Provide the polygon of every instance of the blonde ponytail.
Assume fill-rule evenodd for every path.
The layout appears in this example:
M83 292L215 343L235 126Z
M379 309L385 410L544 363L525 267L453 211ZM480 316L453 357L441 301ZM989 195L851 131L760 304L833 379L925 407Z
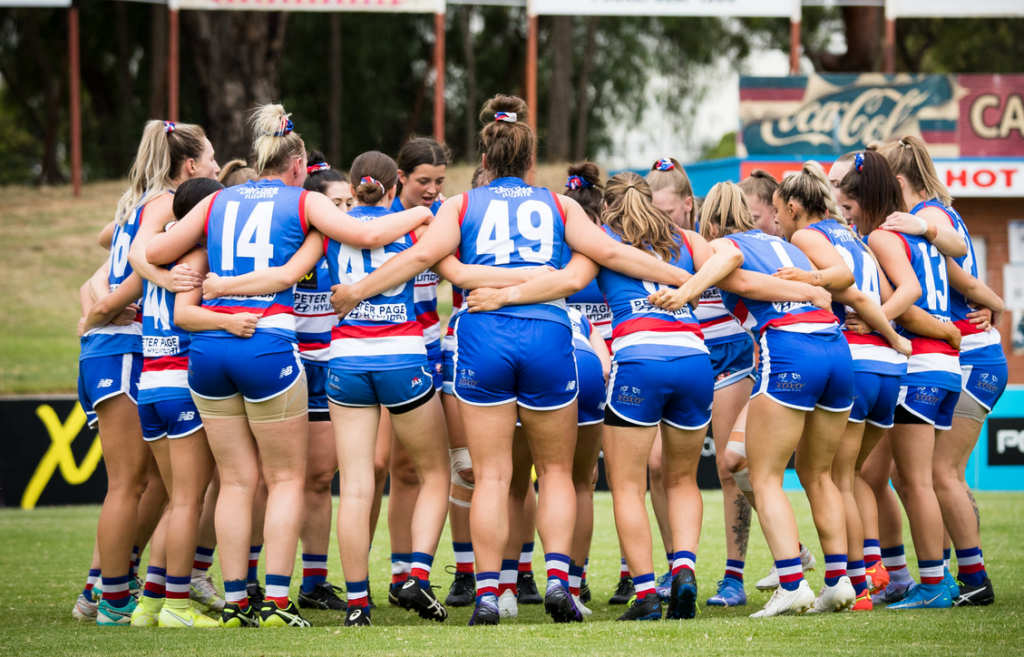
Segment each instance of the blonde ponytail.
M924 141L915 136L906 136L897 142L886 144L877 150L887 159L893 173L898 176L902 176L914 192L920 193L928 200L937 200L946 206L950 206L953 200L948 190L938 176Z
M778 195L784 203L794 199L801 204L809 216L824 219L828 215L841 222L845 222L838 208L831 191L831 185L821 165L815 161L811 160L804 163L800 173L787 177L781 182L777 190Z
M118 201L115 218L119 225L124 225L136 207L147 203L157 196L175 188L175 181L181 170L181 166L189 159L198 159L202 156L206 134L200 126L189 124L182 124L165 121L153 120L146 123L135 159L129 173L129 187Z
M300 136L293 131L294 127L282 104L269 104L256 107L251 120L254 133L254 139L251 158L257 177L282 173L287 169L292 158L301 156L304 151L304 143Z
M627 171L618 174L609 179L606 185L604 199L607 206L602 215L602 221L626 243L640 249L650 250L666 262L676 259L680 253L681 232L666 213L653 205L651 189L645 179L633 172Z
M728 181L715 184L705 198L701 211L701 235L708 240L724 237L733 233L754 230L755 226L746 196L740 187L734 183ZM717 234L713 235L711 231L711 225L717 226Z

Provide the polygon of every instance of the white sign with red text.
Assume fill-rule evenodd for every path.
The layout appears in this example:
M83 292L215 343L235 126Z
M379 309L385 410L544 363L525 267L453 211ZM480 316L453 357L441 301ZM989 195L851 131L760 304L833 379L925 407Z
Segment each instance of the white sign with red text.
M953 197L1024 197L1024 160L971 160L943 161L939 160L934 162L939 179L944 183Z

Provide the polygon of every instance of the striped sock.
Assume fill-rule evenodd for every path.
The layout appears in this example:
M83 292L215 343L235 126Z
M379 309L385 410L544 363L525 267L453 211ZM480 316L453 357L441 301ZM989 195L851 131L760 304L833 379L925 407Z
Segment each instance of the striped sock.
M727 559L727 563L726 565L724 579L734 579L743 582L744 569L745 565L745 561L741 560L737 560Z
M890 575L890 581L897 584L912 584L913 580L908 570L904 547L902 544L895 547L889 548L881 548L882 563Z
M412 553L399 553L391 552L392 574L391 585L402 583L408 579L411 569Z
M166 570L155 566L148 566L143 595L144 597L153 598L162 598L166 597Z
M625 557L620 557L620 579L625 579L630 577L630 572Z
M951 560L952 550L949 548L945 548L943 551L943 556L944 568L948 570L951 565Z
M958 578L966 584L970 586L981 586L988 575L983 562L980 548L976 547L956 551L956 555L958 563Z
M855 593L859 596L867 590L865 567L864 561L860 560L856 561L849 561L847 565L847 572L855 589Z
M263 544L250 547L247 582L254 582L258 583L258 565L259 557L263 547Z
M776 560L775 564L781 587L785 590L790 591L795 591L803 580L803 571L800 557L796 557L791 559Z
M685 568L693 572L695 571L695 563L696 557L694 553L687 551L677 551L673 556L671 564L671 571L673 576L679 573L679 571Z
M131 554L129 575L131 580L137 577L139 568L141 548L137 546L133 546L133 550Z
M356 582L352 582L346 581L346 585L347 599L349 607L362 607L365 613L368 613L369 602L368 595L368 580L366 579Z
M192 577L199 577L206 576L208 571L212 564L215 548L206 548L201 546L197 546L194 558Z
M95 584L99 581L101 572L100 569L90 569L88 573L87 582L83 591L83 595L87 598L91 600L93 599L93 591Z
M225 599L227 603L234 603L238 605L244 611L249 605L247 590L247 582L243 580L224 580Z
M288 607L289 601L289 590L291 577L287 576L268 574L266 576L266 600L274 602L280 610Z
M837 585L840 578L847 575L847 554L834 554L832 555L825 555L824 559L826 564L824 581L826 586L833 587Z
M472 542L453 542L453 549L455 557L457 573L474 573L474 554Z
M568 589L571 595L579 596L583 573L583 568L570 561L568 573Z
M498 595L503 594L506 590L511 591L514 595L518 595L517 583L519 562L515 559L508 559L502 561L501 569L498 580Z
M477 589L476 602L479 605L483 600L485 596L492 596L496 598L498 594L499 578L499 573L495 572L476 572ZM496 600L490 601L496 604Z
M189 600L191 576L186 576L177 577L169 575L166 579L166 596L169 601L186 601ZM182 606L180 604L171 606Z
M301 591L305 593L310 593L316 585L325 582L327 578L327 555L313 554L302 553L302 578Z
M102 576L102 600L106 601L110 606L121 608L127 606L130 598L129 587L129 575L126 575L118 577L110 578Z
M430 575L434 557L430 554L419 552L413 552L411 556L411 576L415 578L419 581L421 588L426 589L430 589Z
M547 577L549 582L553 579L557 581L564 589L568 590L569 586L568 581L568 575L570 560L568 556L560 553L545 553L545 558Z
M863 545L863 550L865 565L866 568L871 568L882 559L881 552L880 543L878 539L865 539Z
M642 600L648 595L655 592L655 578L653 573L648 573L643 575L637 576L632 578L636 594L636 600Z
M519 561L518 570L522 573L532 573L532 563L535 544L533 541L523 544Z
M587 557L584 563L583 572L581 580L581 585L584 585L586 583L588 574L589 566L589 557Z
M944 578L944 568L942 560L922 560L918 559L918 566L921 583L923 585L934 585L941 584Z

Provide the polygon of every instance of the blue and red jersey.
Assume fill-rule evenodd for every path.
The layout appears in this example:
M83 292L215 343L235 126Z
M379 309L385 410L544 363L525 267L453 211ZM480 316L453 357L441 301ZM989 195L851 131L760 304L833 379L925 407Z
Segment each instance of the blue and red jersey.
M877 264L860 238L843 225L831 218L811 224L808 229L821 233L836 249L854 276L854 287L872 300L875 304L881 305L880 288L880 274ZM855 371L891 375L904 375L907 369L907 358L898 352L878 333L861 334L843 329L844 335L849 343ZM845 321L846 314L854 310L840 303L833 303L833 312L841 322Z
M441 278L432 271L428 270L415 277L415 302L417 319L423 327L424 337L429 357L433 360L439 360L441 356L440 331L440 320L437 309L437 288ZM397 194L391 206L391 212L400 212L406 209ZM442 205L441 201L437 200L429 208L435 216Z
M749 340L749 335L736 319L726 308L722 299L722 293L717 287L711 286L702 293L695 315L699 321L701 330L704 336L704 341L707 346L712 346L745 340Z
M210 271L220 276L238 276L268 268L284 265L300 248L308 231L304 208L306 191L298 187L287 186L280 180L258 180L218 191L208 209L206 224L207 246ZM294 292L292 287L274 294L244 296L240 295L226 296L202 303L210 310L223 313L253 313L262 315L256 330L278 334L295 342ZM212 335L231 336L225 331L213 331Z
M1001 336L998 330L994 327L987 331L983 331L969 321L967 315L975 310L968 299L951 286L949 290L950 312L951 319L961 332L962 337L959 357L961 365L990 365L1006 363L1006 359L1001 343ZM972 239L963 219L955 209L947 207L936 201L925 201L914 208L912 212L916 213L925 207L935 207L941 210L949 217L957 231L966 242L968 253L955 260L960 267L974 278L979 279L979 270Z
M133 323L127 326L106 325L92 329L82 337L80 359L142 352L142 313L139 313ZM134 271L128 259L129 251L141 225L145 209L143 204L134 209L124 223L115 225L109 258L109 273L108 278L109 290L113 293ZM139 305L144 302L140 298Z
M294 286L294 308L296 331L300 356L303 360L326 363L329 359L332 329L338 321L331 302L331 277L326 258L321 258L315 267Z
M176 326L174 316L176 295L148 280L144 280L143 334L142 339L144 361L140 380L138 401L139 405L178 398L190 399L188 384L188 364L191 333ZM172 268L173 264L166 267Z
M612 311L612 350L616 363L631 360L668 360L708 352L703 340L698 321L689 306L673 311L660 308L650 303L647 298L663 286L656 283L636 279L603 267L597 277L598 284ZM683 234L678 256L669 263L693 275L694 269L691 246ZM614 239L621 242L621 237L606 226L602 229Z
M566 259L568 247L565 243L565 214L556 196L547 189L529 186L519 178L508 177L495 180L487 186L474 189L464 194L460 218L461 238L458 254L461 261L466 264L516 268L546 266L559 270ZM510 306L492 312L502 315L555 321L568 326L565 301L561 299L547 303Z
M416 317L414 283L410 280L363 301L333 328L329 362L332 369L356 371L376 371L400 369L426 365L426 353L422 326ZM351 285L361 280L399 253L411 247L415 242L415 235L411 233L383 247L374 249L356 249L325 238L325 251L332 283ZM359 221L366 222L390 214L390 209L377 206L358 206L349 211L349 216Z
M722 290L721 295L725 306L742 325L751 327L758 335L769 328L798 332L838 332L837 318L830 312L819 309L809 302L773 302L753 300ZM781 238L769 235L757 229L745 232L732 234L727 237L743 252L744 260L741 268L749 271L771 275L785 267L793 267L812 272L813 267L804 253Z
M584 314L574 307L568 307L567 312L573 334L574 345L577 352L588 352L596 356L596 354L590 341L590 336L594 327Z

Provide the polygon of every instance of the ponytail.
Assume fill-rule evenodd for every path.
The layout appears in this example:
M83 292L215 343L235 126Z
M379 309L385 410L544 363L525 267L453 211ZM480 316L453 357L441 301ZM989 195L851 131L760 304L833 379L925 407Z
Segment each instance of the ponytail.
M862 218L857 227L864 236L868 235L882 224L891 213L907 211L899 183L892 171L886 157L875 151L869 150L852 154L855 164L838 185L838 189L846 197L860 204Z
M182 165L189 159L201 158L205 145L205 131L197 125L154 120L146 123L134 162L129 173L129 187L118 201L115 218L119 225L124 225L135 208L148 202L157 196L175 187L175 180L180 173Z
M521 98L499 94L487 101L480 114L480 120L485 123L480 133L480 139L485 160L485 166L493 179L505 177L524 177L532 165L536 140L533 132L526 121L528 109L526 104Z
M604 200L607 207L602 216L602 221L626 243L638 248L650 250L666 262L676 259L680 253L681 231L672 221L668 214L653 205L650 185L641 177L630 170L614 175L607 183Z
M701 235L709 241L716 238L721 238L733 233L750 231L756 229L746 196L737 184L728 181L715 184L705 198L701 211ZM717 234L712 236L711 229L712 224L717 227Z
M801 204L808 214L822 218L829 216L844 224L845 220L839 211L831 190L831 185L822 167L818 162L812 160L805 162L800 173L785 178L776 191L784 202L795 200Z
M605 189L600 179L600 171L597 165L592 162L584 161L569 166L565 195L578 202L591 220L596 224L600 224L604 201L603 197Z
M290 161L293 157L301 156L304 151L304 143L300 136L294 132L294 127L282 104L267 104L256 108L251 121L254 133L251 160L258 178L282 173L288 168Z
M879 149L880 153L885 156L893 173L898 176L902 176L914 192L920 193L928 200L936 200L948 207L953 201L946 186L942 183L938 176L924 141L913 135L904 137L897 142L886 144Z

